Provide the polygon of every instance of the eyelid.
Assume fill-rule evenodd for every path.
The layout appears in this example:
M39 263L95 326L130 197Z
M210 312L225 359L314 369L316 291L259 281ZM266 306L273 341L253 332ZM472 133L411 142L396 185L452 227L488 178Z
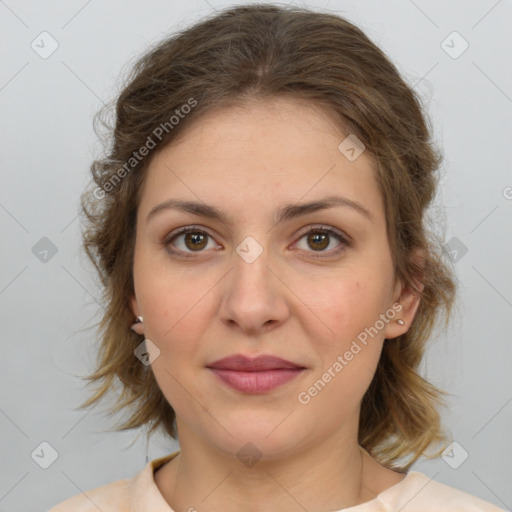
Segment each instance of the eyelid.
M324 231L332 233L339 236L345 243L349 244L353 243L351 237L344 232L327 224L311 224L298 233L300 238L312 231Z
M203 232L212 238L214 238L208 231L205 227L198 225L188 225L177 228L170 233L164 237L163 244L166 245L174 238L181 234L191 231Z

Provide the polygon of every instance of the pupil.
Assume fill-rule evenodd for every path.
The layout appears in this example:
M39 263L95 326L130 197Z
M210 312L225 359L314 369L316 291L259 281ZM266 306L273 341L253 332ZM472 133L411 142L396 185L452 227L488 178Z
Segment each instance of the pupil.
M312 240L314 244L318 244L319 243L323 245L319 248L321 249L325 249L323 248L327 247L328 243L329 242L325 243L328 239L327 235L323 233L315 233L310 236L310 241ZM323 237L323 239L319 241L319 237ZM324 242L323 244L321 243Z
M196 248L202 248L201 243L205 244L204 243L204 235L199 233L188 233L186 237L187 242L188 241L192 241L193 247Z

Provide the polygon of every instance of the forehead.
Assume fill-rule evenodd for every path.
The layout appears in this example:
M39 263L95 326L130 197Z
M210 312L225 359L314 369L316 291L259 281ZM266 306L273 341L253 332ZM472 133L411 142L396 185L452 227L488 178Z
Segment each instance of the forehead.
M344 151L340 150L340 145L350 134L344 133L331 116L318 107L296 101L280 99L220 109L194 120L177 138L156 153L148 168L139 210L146 215L153 206L172 197L207 202L225 210L232 206L234 215L249 209L260 211L268 208L272 210L281 203L309 201L328 195L339 194L364 204L377 218L382 212L382 202L371 158L363 152L355 159L349 159Z
M269 158L283 160L319 159L318 149L336 149L341 141L348 135L343 132L340 123L324 109L315 104L286 98L275 98L267 100L260 99L244 105L217 108L196 119L172 142L163 149L164 154L180 148L181 152L192 151L190 158L220 157L247 160L252 157L263 159Z

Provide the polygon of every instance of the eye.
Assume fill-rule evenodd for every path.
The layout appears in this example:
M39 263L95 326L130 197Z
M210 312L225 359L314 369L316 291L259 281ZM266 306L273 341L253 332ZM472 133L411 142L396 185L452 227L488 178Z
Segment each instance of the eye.
M208 248L209 238L212 242L212 248L221 248L213 242L213 238L205 231L195 226L185 226L173 232L162 242L165 247L168 247L170 252L188 257L193 256L193 253L199 253ZM308 227L310 228L300 236L299 243L302 239L306 239L306 243L308 247L312 248L312 252L307 249L299 248L310 252L323 253L313 257L324 257L331 256L340 252L350 246L350 242L343 234L332 228L321 226ZM333 238L338 242L338 247L328 250L324 250L330 246Z
M194 226L189 226L181 228L167 236L163 243L173 253L183 254L187 256L194 252L205 252L202 250L208 247L208 240L209 238L213 240L208 233ZM175 241L181 239L181 243L176 244ZM178 250L175 250L171 247L177 247ZM213 243L214 248L219 247Z
M325 257L337 254L351 245L350 244L346 237L336 230L322 226L316 227L311 227L301 236L300 240L305 238L307 246L313 249L313 252L326 253L328 255L324 256L324 254L315 255L315 257ZM333 238L338 241L339 245L335 248L329 250L325 250L331 243Z

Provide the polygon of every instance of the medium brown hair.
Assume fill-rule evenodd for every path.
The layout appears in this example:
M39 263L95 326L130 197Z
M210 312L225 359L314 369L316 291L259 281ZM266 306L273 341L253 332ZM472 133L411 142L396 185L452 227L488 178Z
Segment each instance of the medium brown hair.
M121 384L119 402L111 407L111 414L127 408L132 416L114 430L152 425L147 437L159 426L176 439L175 413L161 392L151 370L135 357L134 350L144 338L128 329L134 320L129 300L134 293L133 264L137 209L145 173L152 156L193 121L216 108L281 97L299 100L321 108L338 121L346 133L354 134L365 144L367 154L375 164L376 175L385 205L387 232L396 276L422 298L410 330L395 339L385 341L374 378L362 401L358 442L381 463L391 468L406 469L428 448L445 440L439 413L443 392L426 381L418 372L426 344L442 315L448 321L455 294L455 275L444 257L440 242L428 225L426 214L435 194L441 155L431 141L429 121L416 94L385 55L359 28L339 16L300 8L257 4L230 8L177 33L152 48L137 60L115 104L115 126L107 126L109 146L104 157L92 163L93 188L83 192L81 205L85 216L82 235L85 251L95 265L104 287L104 315L99 325L100 343L96 370L85 379L101 384L81 408L97 402L115 385ZM134 160L134 154L149 141L158 142L146 157ZM422 263L412 257L417 248L423 252ZM178 109L181 114L177 123L169 121ZM97 119L109 111L101 110Z

